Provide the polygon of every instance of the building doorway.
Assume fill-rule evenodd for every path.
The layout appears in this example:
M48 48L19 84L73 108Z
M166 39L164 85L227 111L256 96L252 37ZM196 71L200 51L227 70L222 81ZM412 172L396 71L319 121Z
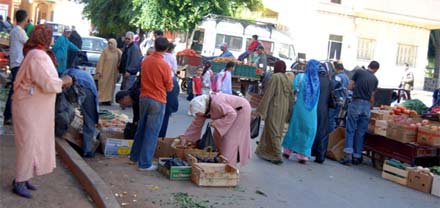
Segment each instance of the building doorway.
M330 34L329 36L328 47L327 60L340 60L342 47L343 36Z

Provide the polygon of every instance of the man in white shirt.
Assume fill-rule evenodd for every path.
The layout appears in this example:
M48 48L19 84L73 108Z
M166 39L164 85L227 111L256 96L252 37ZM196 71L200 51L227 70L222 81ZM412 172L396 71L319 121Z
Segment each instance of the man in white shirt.
M4 125L10 125L12 117L11 108L11 97L13 93L13 85L15 77L24 58L23 53L23 47L28 39L28 37L24 29L27 23L28 16L26 11L21 9L16 11L15 16L16 24L10 33L10 47L9 51L10 51L9 55L11 72L12 78L12 85L10 89L7 101L4 112Z

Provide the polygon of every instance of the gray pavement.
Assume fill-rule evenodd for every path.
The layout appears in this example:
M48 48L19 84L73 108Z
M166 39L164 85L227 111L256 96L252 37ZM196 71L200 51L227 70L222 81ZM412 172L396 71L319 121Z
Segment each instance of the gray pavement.
M352 207L363 208L377 207L428 208L440 207L440 198L404 187L381 178L380 171L374 169L367 160L363 165L350 167L343 166L333 161L328 160L322 165L310 162L305 165L301 165L295 161L287 161L281 166L274 165L264 161L254 155L248 166L240 168L240 185L235 188L200 188L189 182L170 181L156 171L147 173L137 171L135 166L128 164L128 159L123 157L115 158L105 158L101 156L87 161L92 167L110 186L114 193L122 196L117 199L129 207L143 207L154 204L158 207L179 207L174 196L177 193L188 193L193 200L201 203L207 207L322 207L348 208ZM188 102L181 95L179 111L171 117L167 137L174 137L182 134L193 119L187 115ZM253 150L255 150L255 140L252 140ZM128 109L123 112L130 113Z

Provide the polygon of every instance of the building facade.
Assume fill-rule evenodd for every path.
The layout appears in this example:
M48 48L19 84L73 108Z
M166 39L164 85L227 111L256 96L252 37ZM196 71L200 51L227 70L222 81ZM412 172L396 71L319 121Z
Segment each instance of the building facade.
M280 24L287 25L288 32L295 41L295 47L297 52L306 54L307 59L330 60L339 60L343 62L346 68L350 70L357 66L367 66L371 60L377 60L382 65L377 74L381 87L398 87L403 71L403 64L408 63L415 74L415 89L422 89L427 58L430 29L440 29L440 13L435 9L440 7L440 0L421 0L417 1L403 0L310 0L306 1L300 0L264 0L265 7L278 12L277 20Z

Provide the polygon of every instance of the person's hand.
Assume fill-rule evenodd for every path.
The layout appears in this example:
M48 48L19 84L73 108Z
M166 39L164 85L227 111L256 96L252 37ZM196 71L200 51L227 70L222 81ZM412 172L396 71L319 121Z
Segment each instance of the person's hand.
M129 77L130 75L130 73L126 72L125 71L124 77Z
M98 72L95 74L96 78L100 79L101 77L102 79L102 74L99 72Z
M67 88L72 86L73 85L73 81L72 77L71 77L67 75L65 77L64 75L61 79L63 83L62 87L63 85L63 87L67 87Z

